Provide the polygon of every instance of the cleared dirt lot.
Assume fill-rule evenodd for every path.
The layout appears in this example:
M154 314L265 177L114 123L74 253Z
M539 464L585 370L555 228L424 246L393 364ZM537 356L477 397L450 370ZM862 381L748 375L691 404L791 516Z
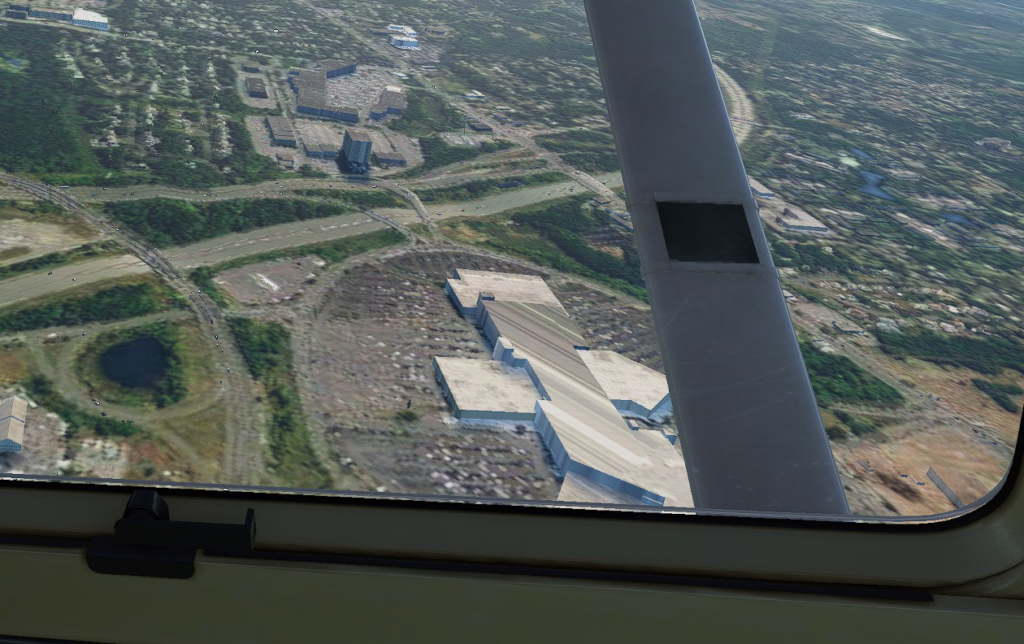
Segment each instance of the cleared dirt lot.
M305 256L285 261L263 262L220 273L214 280L230 295L243 304L274 304L289 300L303 293L310 280L314 280L324 262L315 256Z

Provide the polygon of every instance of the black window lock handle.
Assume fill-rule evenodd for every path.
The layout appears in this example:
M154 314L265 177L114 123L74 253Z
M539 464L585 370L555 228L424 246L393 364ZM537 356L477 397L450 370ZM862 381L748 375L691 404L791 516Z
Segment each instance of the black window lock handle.
M256 529L254 509L248 508L243 524L222 524L171 520L168 505L156 490L137 490L132 493L122 518L115 523L114 532L116 541L130 545L219 550L249 551L253 549Z

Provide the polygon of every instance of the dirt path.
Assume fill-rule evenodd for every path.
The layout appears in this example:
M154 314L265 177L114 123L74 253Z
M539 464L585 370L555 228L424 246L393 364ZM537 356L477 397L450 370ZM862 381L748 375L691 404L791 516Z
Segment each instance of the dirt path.
M741 146L753 130L753 123L755 114L752 102L739 84L716 64L715 69L723 94L727 95L731 102L730 116L737 145Z

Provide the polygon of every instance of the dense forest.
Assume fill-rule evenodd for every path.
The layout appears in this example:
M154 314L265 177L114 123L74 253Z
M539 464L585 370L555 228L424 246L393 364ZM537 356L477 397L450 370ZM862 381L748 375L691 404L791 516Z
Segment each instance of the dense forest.
M1024 390L1017 386L1012 384L998 383L989 381L982 379L972 379L972 384L979 390L987 395L997 404L1005 410L1015 414L1020 410L1020 405L1014 400L1024 394Z
M449 145L440 136L432 135L420 139L420 144L424 157L424 164L400 173L397 177L412 177L421 175L439 167L463 161L467 161L487 153L493 153L513 147L512 143L503 139L482 142L479 147L466 147Z
M936 363L971 369L981 374L994 375L1006 368L1024 373L1024 345L1012 338L995 336L982 337L965 337L953 335L940 335L930 331L920 330L912 332L895 333L887 332L875 332L882 350L887 354L900 359L911 357Z
M89 295L61 298L45 304L30 306L0 315L0 332L7 332L40 329L56 326L71 326L131 318L150 314L166 309L174 297L166 288L150 282L113 286Z
M90 93L81 91L90 81L83 79L75 79L58 57L57 44L51 38L40 38L38 30L27 26L7 24L0 39L0 59L25 61L21 68L0 66L0 103L3 107L3 117L0 121L0 168L12 172L35 173L95 173L103 170L90 148L89 141L82 131L82 123L77 111L78 105Z
M242 318L228 318L229 325L251 373L267 392L266 399L271 415L267 425L272 459L271 471L287 485L305 488L323 488L331 486L331 478L319 460L312 446L299 396L294 383L290 332L280 324Z
M534 140L546 149L557 153L567 163L585 172L609 172L619 170L618 158L613 138L610 132L603 130L574 130L555 134L534 137Z
M157 247L182 245L235 232L240 232L273 225L345 214L354 211L351 207L339 204L297 200L273 199L241 199L198 204L174 199L158 198L130 202L110 203L105 204L105 212L122 224L134 230Z
M847 357L823 352L806 342L801 342L800 347L816 398L819 404L847 403L890 406L902 403L904 399L900 392L883 381L865 371Z

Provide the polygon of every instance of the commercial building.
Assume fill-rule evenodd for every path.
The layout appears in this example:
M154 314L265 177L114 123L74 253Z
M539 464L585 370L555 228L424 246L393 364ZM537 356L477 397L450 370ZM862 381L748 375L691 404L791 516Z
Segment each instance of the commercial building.
M28 14L31 10L30 5L26 3L10 3L7 8L12 11L21 12Z
M318 62L316 66L317 70L323 72L327 78L332 78L343 75L354 74L357 70L357 64L353 62L344 62L330 59Z
M5 17L13 19L25 20L29 17L27 12L13 9L7 9L5 12Z
M419 48L419 43L416 37L398 34L393 34L388 38L391 45L397 48L405 50L415 50Z
M244 61L242 64L242 71L249 73L258 73L261 71L258 63L254 61Z
M800 208L794 206L784 208L783 213L776 217L775 222L787 230L794 231L806 232L827 233L829 228Z
M32 8L28 11L30 17L56 20L71 21L74 14L68 10L52 8L39 7L37 8Z
M21 452L25 425L27 419L28 403L17 395L0 401L0 451L8 451Z
M71 19L73 25L106 31L109 30L109 22L106 17L98 13L84 9L79 8L74 11Z
M492 132L493 128L485 123L474 119L471 119L466 122L471 130L481 132Z
M270 138L272 145L287 147L297 147L296 136L290 123L286 118L278 116L267 116L264 120L270 134Z
M458 419L523 421L530 412L528 398L533 395L533 420L559 472L564 478L564 499L640 503L691 508L693 503L683 457L673 445L675 435L659 428L649 429L646 422L626 422L617 406L632 416L646 417L645 411L666 411L667 385L663 376L620 356L590 355L585 341L560 303L542 279L533 276L458 269L444 287L461 314L479 326L492 347L492 361L502 364L499 369L483 367L488 361L437 356L434 361L435 374ZM530 379L534 393L525 385L524 374ZM620 376L615 370L629 371Z
M402 113L407 105L406 96L400 87L396 86L386 86L377 103L370 108L369 114L370 118L377 120L381 119L390 114L398 115Z
M342 147L343 159L350 171L357 172L366 172L369 167L372 150L372 140L365 131L350 128L345 131Z
M428 26L425 28L425 32L432 35L447 35L448 27L436 26Z
M248 95L255 98L268 98L268 92L267 94L265 83L263 79L256 77L247 77L245 82Z
M396 152L373 152L372 156L375 162L379 166L393 166L402 167L406 166L408 162L405 156Z
M329 102L326 95L326 75L323 71L299 70L299 74L289 75L288 80L290 85L297 95L296 110L300 113L307 114L354 123L358 121L358 113L356 108L336 105Z
M408 26L391 24L386 28L390 32L398 32L403 35L415 38L418 34L414 29Z
M485 95L477 90L472 90L464 94L464 98L471 100L481 100L481 101L486 99L486 95Z
M338 157L341 141L338 135L329 125L318 123L304 123L303 128L303 147L307 156L318 158L334 159Z

